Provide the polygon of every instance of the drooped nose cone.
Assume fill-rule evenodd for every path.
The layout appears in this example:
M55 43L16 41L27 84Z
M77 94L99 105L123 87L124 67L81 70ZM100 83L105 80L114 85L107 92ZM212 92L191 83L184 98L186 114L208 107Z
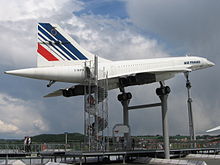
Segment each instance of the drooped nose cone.
M208 66L211 67L215 65L213 62L209 61L208 62Z

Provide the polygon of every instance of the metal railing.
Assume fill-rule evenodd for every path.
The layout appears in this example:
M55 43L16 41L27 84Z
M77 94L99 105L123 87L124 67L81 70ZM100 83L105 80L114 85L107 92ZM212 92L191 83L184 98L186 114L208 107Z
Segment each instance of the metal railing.
M172 141L171 139L170 144L170 149L175 150L182 149L186 149L201 148L220 148L220 141L218 142L212 142L208 140L204 140L188 141ZM144 149L149 150L158 150L163 149L163 142L161 141L150 142L146 141L142 141L135 145L136 148Z
M82 151L86 152L89 151L88 145L83 142L74 142L66 144L56 143L35 143L31 144L31 152L42 152L46 151L57 152L62 151L62 152L66 151L67 152ZM195 143L196 148L220 148L220 141L213 142L208 140L202 140L204 141L199 140L195 141L172 141L171 139L170 145L170 149L174 150L177 149L190 149L195 148L194 145ZM155 141L151 142L147 141L140 141L133 144L132 145L132 150L159 150L163 149L163 142L161 141ZM14 143L12 144L0 144L0 153L21 153L21 152L25 153L25 147L22 143L18 144ZM122 142L115 143L109 142L109 147L108 151L119 151L124 150L126 144ZM107 150L105 149L107 148L103 147L103 151Z
M82 151L83 149L83 143L81 142L75 142L73 143L68 144L52 143L42 143L44 144L39 143L35 143L31 144L31 152L35 152L50 151ZM25 148L24 144L19 144L21 143L16 144L15 143L11 144L0 144L0 153L16 153L25 152Z

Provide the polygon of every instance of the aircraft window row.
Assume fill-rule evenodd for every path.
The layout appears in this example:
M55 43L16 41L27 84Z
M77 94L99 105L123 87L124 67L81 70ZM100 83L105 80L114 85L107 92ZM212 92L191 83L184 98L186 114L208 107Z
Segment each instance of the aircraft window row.
M201 62L199 61L186 61L188 62L184 62L184 64L197 64Z
M117 67L124 67L137 66L143 66L145 64L133 64L131 65L120 65Z
M84 71L84 69L74 69L75 73L77 71Z

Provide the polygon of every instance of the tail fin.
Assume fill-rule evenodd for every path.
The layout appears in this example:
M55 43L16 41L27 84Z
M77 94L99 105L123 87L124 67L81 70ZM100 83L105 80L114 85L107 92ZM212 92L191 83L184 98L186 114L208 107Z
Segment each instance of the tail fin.
M73 64L88 60L92 60L94 59L94 55L84 49L75 41L67 34L62 30L60 26L54 24L46 23L39 23L38 26L38 47L37 51L38 53L37 62L37 66L40 67L48 66L67 65L73 65ZM99 57L99 61L101 60L109 61Z

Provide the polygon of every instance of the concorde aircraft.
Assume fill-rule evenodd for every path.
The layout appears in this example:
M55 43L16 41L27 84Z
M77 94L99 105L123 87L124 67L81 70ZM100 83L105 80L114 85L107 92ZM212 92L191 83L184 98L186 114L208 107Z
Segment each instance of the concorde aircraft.
M47 95L46 97L58 96L62 95L66 97L75 96L84 94L86 88L83 88L87 85L85 80L90 71L90 67L84 67L94 62L94 55L84 49L57 25L49 23L38 23L38 38L37 61L37 67L33 68L14 70L4 72L7 74L43 80L49 80L50 82L48 86L55 82L60 82L77 83L76 85L65 89L60 89ZM112 61L99 57L98 58L98 70L105 70L108 74L108 89L123 88L129 86L147 84L166 80L172 78L178 73L184 73L213 66L214 64L205 58L193 56L186 56L182 57L173 57L149 59L132 60ZM102 73L98 71L98 82L102 81L106 78Z

